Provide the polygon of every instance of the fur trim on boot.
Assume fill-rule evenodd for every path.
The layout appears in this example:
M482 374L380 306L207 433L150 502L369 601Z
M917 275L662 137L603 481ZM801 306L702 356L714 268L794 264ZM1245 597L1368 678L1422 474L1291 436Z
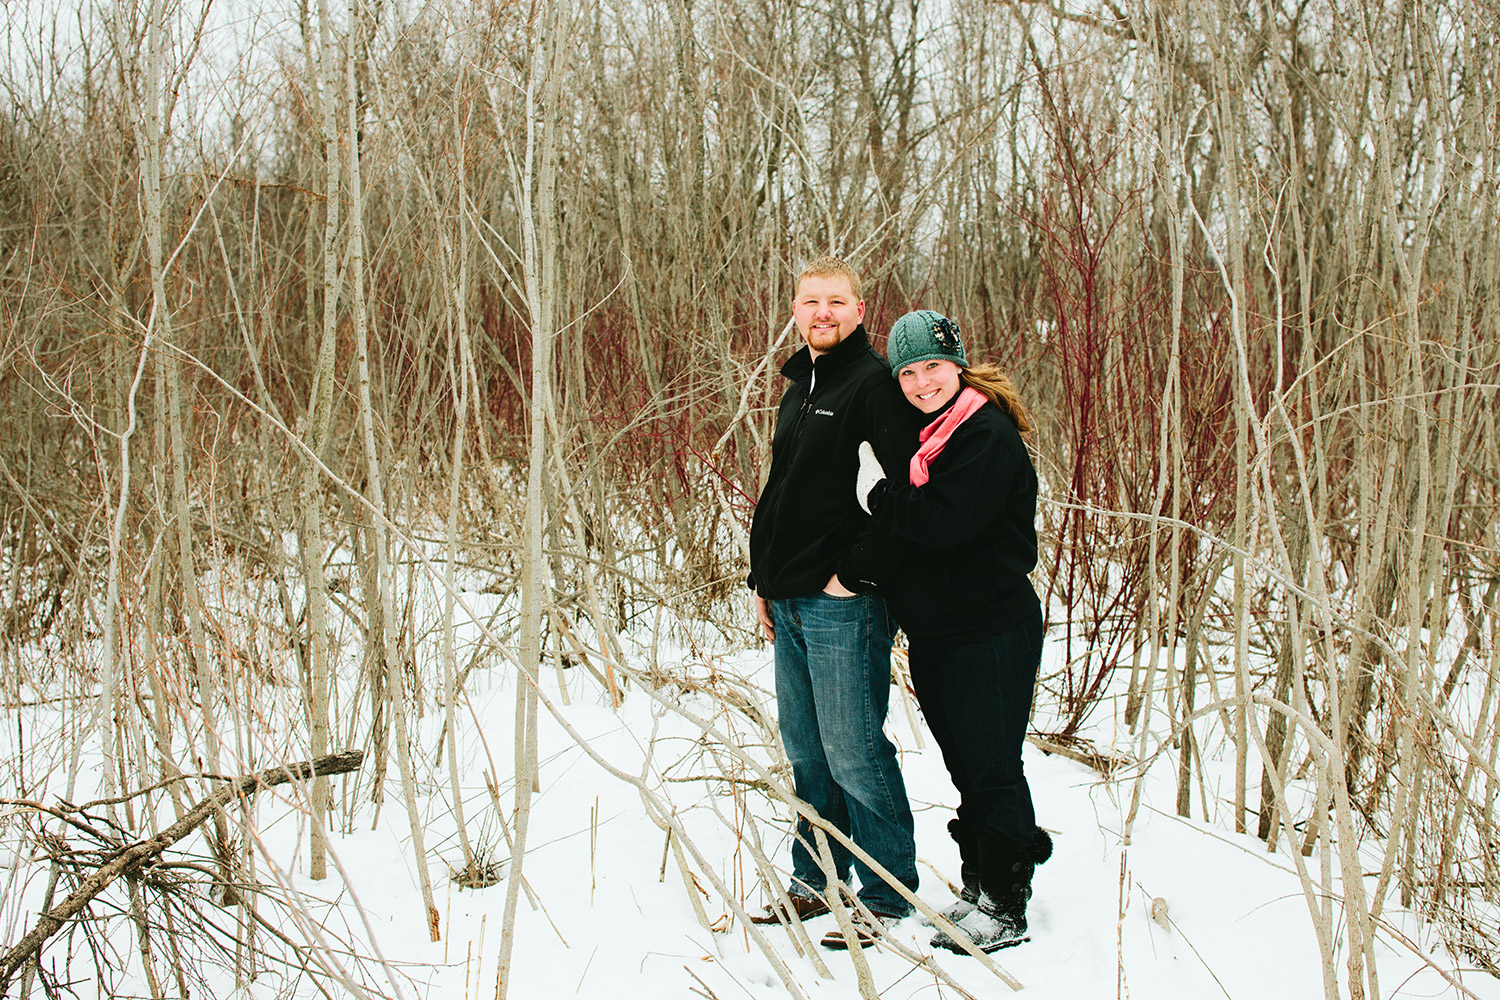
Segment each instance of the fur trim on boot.
M1053 854L1053 841L1049 834L1038 826L1035 830L1031 848L1031 859L1034 864L1039 865L1045 863Z
M954 818L947 823L948 832L959 848L961 864L961 878L965 891L972 890L971 895L977 899L979 884L979 863L980 847L979 838L960 819Z

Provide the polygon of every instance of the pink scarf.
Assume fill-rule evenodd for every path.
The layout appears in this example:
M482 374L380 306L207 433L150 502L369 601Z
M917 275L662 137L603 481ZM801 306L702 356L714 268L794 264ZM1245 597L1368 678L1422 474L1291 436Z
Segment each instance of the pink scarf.
M931 463L944 449L948 440L959 426L988 401L985 396L973 388L966 386L962 390L953 406L940 418L931 423L919 432L920 447L910 460L909 473L910 481L913 486L919 487L927 483L930 477L928 469Z

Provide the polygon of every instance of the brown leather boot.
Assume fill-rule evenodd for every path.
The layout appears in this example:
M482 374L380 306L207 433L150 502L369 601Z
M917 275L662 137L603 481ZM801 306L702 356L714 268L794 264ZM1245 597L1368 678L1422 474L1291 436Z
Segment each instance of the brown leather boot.
M796 893L789 893L789 898L799 920L808 920L829 912L829 906L824 899L803 896ZM761 913L749 915L750 922L759 925L789 922L789 917L779 904L768 904Z

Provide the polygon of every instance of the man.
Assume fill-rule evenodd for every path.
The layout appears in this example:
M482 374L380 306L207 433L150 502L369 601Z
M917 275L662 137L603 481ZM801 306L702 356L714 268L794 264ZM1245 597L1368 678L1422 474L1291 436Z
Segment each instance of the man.
M769 475L756 507L750 535L751 585L758 619L773 645L780 732L792 768L795 792L909 889L917 886L912 817L893 746L883 731L889 695L891 627L884 603L872 590L887 572L890 555L869 544L870 520L853 498L860 442L869 440L884 467L904 470L917 445L915 413L891 378L888 363L868 344L858 274L843 260L823 256L798 275L793 302L794 320L806 344L780 370L790 382L779 406ZM827 879L817 859L813 829L799 817L789 895L801 918L827 913ZM862 862L855 862L861 901L883 926L905 915L911 909L905 899ZM836 875L847 883L852 854L829 838ZM823 939L825 947L844 948L850 945L836 929ZM863 948L881 928L861 925L857 944ZM754 922L775 923L778 911L769 906Z

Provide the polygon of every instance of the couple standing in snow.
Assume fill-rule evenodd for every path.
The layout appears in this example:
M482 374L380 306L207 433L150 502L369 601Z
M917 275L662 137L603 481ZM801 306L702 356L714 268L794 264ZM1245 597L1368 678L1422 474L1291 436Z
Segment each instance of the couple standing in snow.
M795 285L793 313L805 344L780 369L789 382L778 411L770 472L756 507L751 533L751 585L758 621L773 644L779 723L797 794L905 887L918 887L912 817L893 746L883 731L889 693L892 616L908 636L911 673L918 700L961 799L948 830L959 846L963 889L944 914L985 952L1027 941L1026 909L1034 866L1050 856L1051 840L1037 826L1020 756L1043 642L1040 604L1027 576L1036 563L1035 511L1037 478L1020 435L1032 427L1010 379L992 365L969 366L956 323L932 311L909 312L892 327L884 359L867 340L858 273L845 261L824 256L803 269ZM834 875L847 884L852 866L860 882L853 943L835 928L821 942L831 948L863 947L912 909L906 897L830 837ZM789 902L803 920L828 912L827 883L811 825L799 818L793 847ZM771 924L786 916L774 903L751 920ZM940 932L931 943L961 952L959 944Z

